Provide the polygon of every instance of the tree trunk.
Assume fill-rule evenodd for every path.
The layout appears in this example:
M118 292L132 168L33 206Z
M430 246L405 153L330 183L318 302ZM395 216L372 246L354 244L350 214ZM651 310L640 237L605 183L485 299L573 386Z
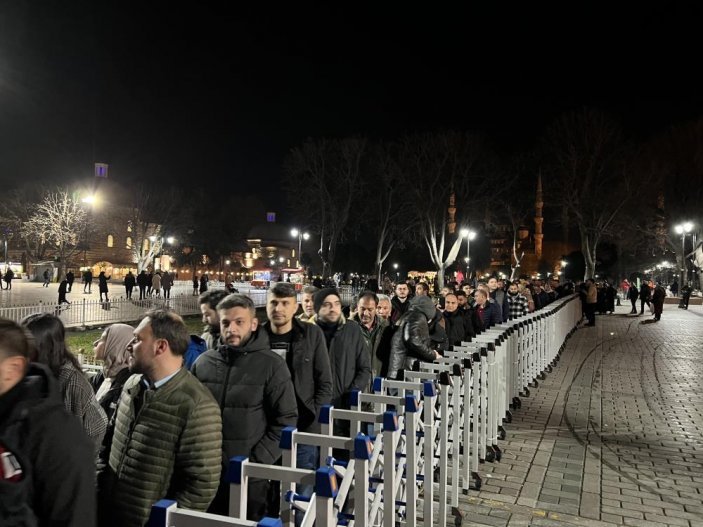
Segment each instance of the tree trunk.
M440 289L445 285L444 279L445 277L445 267L443 264L437 267L437 278Z
M596 249L595 242L591 248L591 241L588 235L582 231L581 236L582 251L585 262L585 269L584 280L591 278L594 278L595 274Z

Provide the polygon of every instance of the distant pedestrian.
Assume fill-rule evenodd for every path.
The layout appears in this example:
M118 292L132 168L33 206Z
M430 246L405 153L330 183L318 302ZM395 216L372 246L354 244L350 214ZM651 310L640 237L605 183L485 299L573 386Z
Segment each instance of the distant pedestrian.
M593 279L590 278L585 282L586 286L585 313L588 320L587 326L595 326L595 315L598 302L598 293L597 288Z
M84 290L84 294L90 294L91 292L91 287L93 279L93 274L91 269L87 269L83 274Z
M629 287L628 292L628 299L631 301L632 307L630 314L637 314L637 301L639 297L639 291L637 287L633 285L633 286Z
M60 282L58 293L58 303L57 312L60 311L62 304L66 304L70 305L71 303L68 301L66 296L68 287L68 283L66 279L65 279Z
M6 271L5 275L3 279L5 281L6 285L5 289L7 290L11 290L12 288L12 280L14 277L14 273L12 269L8 267Z
M199 291L199 280L196 274L194 274L192 279L193 285L193 296L197 296L200 294Z
M151 297L153 285L153 273L148 273L147 275L147 279L146 283L147 287L146 295Z
M152 277L152 285L151 283L152 290L155 294L156 297L160 297L161 293L161 276L160 272L156 272Z
M103 299L103 293L105 296L105 302L109 302L108 293L108 286L107 282L110 280L111 276L106 276L105 271L101 271L98 277L99 285L100 301L104 300Z
M136 279L139 290L139 299L141 300L145 298L146 294L146 289L148 285L148 276L145 270L142 270L139 274Z
M47 269L44 270L43 277L44 281L43 286L44 287L48 288L50 281L50 277L49 270Z
M689 305L690 298L692 291L690 284L687 284L682 287L681 292L682 295L680 303L678 307L687 310Z
M169 300L170 296L170 292L173 282L173 275L167 271L162 275L161 283L164 293L164 298Z
M68 286L68 292L69 294L72 290L72 286L74 282L75 278L74 272L70 271L66 274L66 278Z
M664 300L666 296L666 292L661 283L657 283L652 295L651 302L654 308L654 321L660 321L663 309Z
M131 299L134 286L136 285L136 279L132 272L128 270L128 272L124 279L125 290L127 299Z
M679 285L676 279L675 281L671 284L670 289L673 296L678 296L679 290Z
M208 290L208 285L209 279L207 275L208 274L203 274L200 279L199 289L199 293L201 294Z
M649 308L650 305L651 291L647 281L643 281L640 290L639 295L641 306L640 315L644 314L644 307L645 303Z

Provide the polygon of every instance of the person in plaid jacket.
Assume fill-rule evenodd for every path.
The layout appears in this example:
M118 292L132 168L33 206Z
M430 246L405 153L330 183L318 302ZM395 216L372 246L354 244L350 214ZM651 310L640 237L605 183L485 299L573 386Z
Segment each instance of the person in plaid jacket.
M528 312L528 301L526 297L518 292L518 283L512 283L509 287L507 297L509 320L513 320L520 317L525 316Z

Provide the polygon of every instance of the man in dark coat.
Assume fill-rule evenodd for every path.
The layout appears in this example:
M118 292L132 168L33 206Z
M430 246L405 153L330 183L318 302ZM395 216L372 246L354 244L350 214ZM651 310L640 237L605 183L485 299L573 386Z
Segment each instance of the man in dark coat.
M473 314L473 324L476 332L483 331L495 325L503 322L502 315L502 311L497 304L489 300L488 295L484 289L478 288L475 293L475 302Z
M128 272L124 279L124 284L126 292L126 298L131 300L132 296L132 292L135 285L136 285L136 281L135 277L131 271Z
M666 292L664 288L661 283L657 283L652 296L651 301L654 307L654 320L659 322L663 310L663 306L666 295Z
M59 525L69 527L92 527L96 525L95 467L93 458L94 448L77 419L65 410L57 382L47 367L37 364L29 364L30 346L25 331L14 322L0 318L0 450L4 462L0 467L0 524L4 527L35 525Z
M330 403L332 398L332 375L324 336L318 325L302 322L294 317L298 307L296 288L291 283L279 282L268 290L266 311L269 321L263 324L263 329L267 332L272 351L278 354L286 361L294 386L298 412L297 430L301 432L319 433L320 427L318 420L321 407ZM317 447L309 445L298 445L296 467L306 469L318 469L319 456ZM298 486L297 492L304 496L312 496L313 485Z
M213 513L227 515L229 507L229 483L226 479L229 458L235 456L246 456L254 463L275 464L281 456L280 439L283 428L296 425L298 420L297 403L294 388L286 361L272 351L267 332L259 328L254 305L249 297L239 294L231 294L218 304L222 343L218 348L209 350L202 354L193 365L191 371L211 392L220 405L223 418L223 471L217 494L208 510ZM255 521L266 515L268 506L269 481L249 478L247 513L249 519Z
M391 301L392 308L391 317L391 322L392 324L398 321L407 311L409 307L409 298L410 290L406 282L399 282L395 288L395 295Z
M639 294L641 306L640 315L644 314L644 309L645 303L649 308L651 296L651 290L647 281L643 281L641 285Z
M84 294L89 294L91 293L91 289L93 278L93 274L91 270L87 269L83 274L84 290Z
M414 297L411 302L407 313L397 322L391 343L391 348L388 365L381 374L385 376L387 369L387 377L393 379L402 379L403 371L410 368L413 362L418 359L427 362L432 362L440 356L438 352L433 349L430 333L429 322L435 318L437 310L430 298L426 296Z
M631 302L632 308L630 314L637 314L637 309L636 305L639 297L639 291L636 286L631 286L628 290L628 298Z
M471 319L465 315L459 307L458 299L455 294L451 293L445 296L445 309L443 314L445 323L445 329L447 336L449 345L455 345L466 341L475 336Z
M74 272L70 271L66 274L66 278L68 285L68 292L69 294L72 290L72 286L74 282L75 278Z
M146 270L142 270L136 278L136 282L139 288L139 299L141 300L145 298L146 294L146 290L149 284L149 278L146 272Z
M333 396L331 404L337 408L349 408L349 395L353 389L366 390L371 380L371 366L370 355L360 327L355 323L349 323L342 315L341 297L335 288L324 288L316 293L314 299L315 315L314 320L324 334L328 350L333 380Z

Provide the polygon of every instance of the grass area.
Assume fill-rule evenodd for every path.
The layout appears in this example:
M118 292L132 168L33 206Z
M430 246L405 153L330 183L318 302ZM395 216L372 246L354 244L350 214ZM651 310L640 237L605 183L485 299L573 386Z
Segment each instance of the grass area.
M102 326L96 328L83 331L71 329L67 330L67 343L71 351L78 354L82 348L86 357L92 360L93 356L93 342L99 338L106 327ZM188 329L189 333L199 335L203 334L203 324L200 316L186 316L184 320Z

